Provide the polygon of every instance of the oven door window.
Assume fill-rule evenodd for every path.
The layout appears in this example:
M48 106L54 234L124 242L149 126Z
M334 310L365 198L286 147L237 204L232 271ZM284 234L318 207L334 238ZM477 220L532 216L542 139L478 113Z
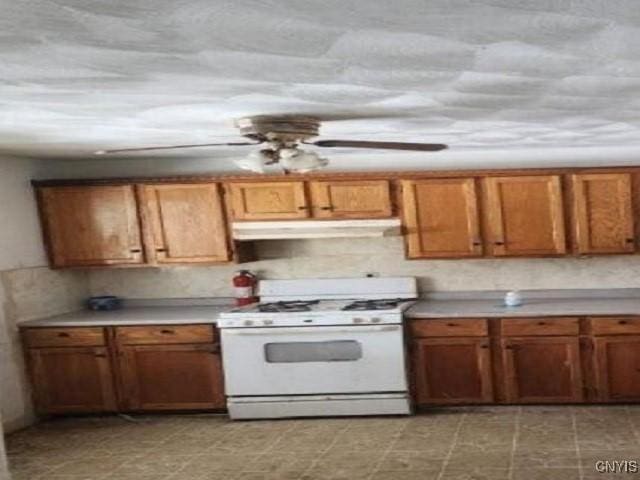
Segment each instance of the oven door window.
M304 342L291 342L269 343L264 345L266 363L292 363L315 362L339 362L356 361L362 358L362 346L358 341L352 340L338 340L334 341Z

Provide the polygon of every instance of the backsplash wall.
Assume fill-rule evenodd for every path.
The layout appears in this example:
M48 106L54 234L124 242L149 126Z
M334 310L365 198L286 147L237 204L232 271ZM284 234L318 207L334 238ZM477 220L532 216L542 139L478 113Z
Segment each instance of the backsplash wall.
M232 296L231 278L237 269L245 268L258 272L261 278L277 279L290 278L363 276L367 273L376 273L382 276L414 276L418 278L421 292L438 291L530 289L627 288L640 288L640 255L624 255L572 258L446 260L405 260L403 242L400 237L374 239L331 239L262 241L255 244L259 261L238 265L203 267L183 267L95 270L89 272L89 287L93 295L112 294L130 298L169 298Z

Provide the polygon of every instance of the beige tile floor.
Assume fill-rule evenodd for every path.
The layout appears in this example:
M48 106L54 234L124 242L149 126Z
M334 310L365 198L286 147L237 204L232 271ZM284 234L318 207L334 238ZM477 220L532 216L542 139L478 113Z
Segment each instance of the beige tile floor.
M438 409L412 417L328 419L232 422L222 416L204 415L178 416L138 416L131 421L118 417L96 417L52 420L9 436L7 444L14 480L365 480L574 480L640 478L640 474L599 474L594 467L597 460L640 460L640 406L564 407L511 407Z

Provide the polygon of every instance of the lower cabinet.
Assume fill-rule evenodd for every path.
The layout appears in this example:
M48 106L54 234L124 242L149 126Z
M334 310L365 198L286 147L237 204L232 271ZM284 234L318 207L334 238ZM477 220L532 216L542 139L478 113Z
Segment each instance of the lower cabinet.
M219 409L225 407L225 399L222 387L223 383L219 345L142 345L126 346L121 349L120 368L122 391L122 405L128 410L141 410L145 411L158 410Z
M415 373L415 396L417 404L450 404L473 403L491 403L493 399L491 364L488 338L460 337L462 338L421 338L413 341L413 356L414 364L412 369Z
M505 396L508 403L574 403L583 401L583 385L580 360L579 341L578 337L533 337L503 338L501 344L504 375Z
M628 402L640 400L640 335L623 335L619 336L610 336L596 337L594 340L596 384L599 400L606 402Z
M224 387L218 336L213 325L167 325L161 326L47 328L27 328L23 332L35 404L39 414L52 414L124 411L184 410L225 409Z
M103 347L54 347L50 348L30 348L27 354L31 372L36 409L43 413L83 413L116 411L116 400L112 370L108 350Z

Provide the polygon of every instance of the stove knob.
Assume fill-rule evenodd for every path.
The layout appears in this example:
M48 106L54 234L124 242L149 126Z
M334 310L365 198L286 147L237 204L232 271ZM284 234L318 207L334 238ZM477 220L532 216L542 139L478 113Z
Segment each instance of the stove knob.
M251 320L245 320L244 323L245 326L249 326L253 325L254 322Z
M375 317L371 319L371 322L374 323L379 323L381 322L381 318L377 317Z
M273 324L273 320L264 320L263 323L265 325L271 325Z
M360 323L364 323L365 321L365 319L363 318L357 317L353 319L353 323L359 324Z

